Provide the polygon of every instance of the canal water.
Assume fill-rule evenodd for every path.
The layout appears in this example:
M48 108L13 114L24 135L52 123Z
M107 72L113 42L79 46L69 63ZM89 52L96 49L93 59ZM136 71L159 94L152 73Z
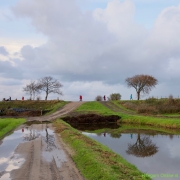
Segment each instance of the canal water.
M101 133L97 133L81 132L85 135L107 146L115 152L119 154L129 162L137 167L140 171L144 172L144 176L148 176L155 180L171 179L176 180L180 180L180 136L178 135L167 134L150 130L140 130L129 130L123 133L119 134L106 133L106 132Z

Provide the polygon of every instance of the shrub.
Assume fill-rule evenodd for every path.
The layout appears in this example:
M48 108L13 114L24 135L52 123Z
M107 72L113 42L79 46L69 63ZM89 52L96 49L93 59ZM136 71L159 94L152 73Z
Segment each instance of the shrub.
M95 99L97 101L102 101L102 96L98 95Z
M142 113L153 114L157 114L158 112L158 111L155 106L144 105L140 105L139 107L138 105L137 112L138 113Z
M118 93L113 93L111 94L110 95L110 100L120 100L121 99L121 95Z

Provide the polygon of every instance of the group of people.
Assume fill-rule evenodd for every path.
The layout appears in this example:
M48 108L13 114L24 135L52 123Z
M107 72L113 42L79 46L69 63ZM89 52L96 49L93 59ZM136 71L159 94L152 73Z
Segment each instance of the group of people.
M105 102L106 100L106 96L104 94L103 98ZM82 95L79 96L80 100L81 102L82 100Z
M104 94L103 98L105 102L106 100L106 96ZM133 100L132 93L130 96L130 100ZM82 95L80 95L79 99L80 97L80 101L82 101Z
M3 101L11 101L11 97L9 95L9 99L3 98Z

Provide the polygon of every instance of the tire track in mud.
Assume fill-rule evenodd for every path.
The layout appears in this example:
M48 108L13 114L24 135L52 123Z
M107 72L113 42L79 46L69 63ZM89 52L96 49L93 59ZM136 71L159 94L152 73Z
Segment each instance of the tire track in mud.
M20 157L25 159L25 161L19 169L15 169L10 172L12 180L84 180L72 159L65 148L64 145L59 138L54 132L53 134L53 129L52 125L40 124L31 125L32 129L27 130L29 138L29 141L27 140L28 138L26 137L24 142L19 144L16 149L15 153L20 155ZM31 138L32 134L34 134L35 138ZM40 131L41 135L38 134Z

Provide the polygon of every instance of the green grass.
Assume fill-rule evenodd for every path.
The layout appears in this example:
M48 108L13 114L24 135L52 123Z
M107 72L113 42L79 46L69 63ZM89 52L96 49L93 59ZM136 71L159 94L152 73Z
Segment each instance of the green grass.
M147 134L148 133L152 135L156 134L156 133L160 134L171 135L177 134L175 135L180 135L180 130L178 129L170 129L159 127L150 126L142 125L139 124L135 126L134 125L126 124L121 124L121 126L119 128L115 129L106 128L102 129L94 130L93 131L87 130L86 132L92 133L96 133L100 135L100 134L104 133L108 133L113 137L117 137L122 133L128 132L126 131L128 130L132 130L132 132L141 132L145 130L147 130Z
M22 118L18 119L10 118L6 118L4 119L0 119L0 139L9 132L25 122L25 119Z
M52 106L51 107L47 113L44 114L47 115L51 114L55 112L59 109L61 108L69 102L66 101L61 101L57 103Z
M94 113L106 115L110 115L115 113L109 109L108 108L104 106L100 103L96 101L91 101L93 102L88 102L84 103L76 109L76 112L92 113Z
M44 101L42 100L39 101L35 100L28 100L22 101L16 100L18 101L1 101L0 104L0 109L8 110L6 109L11 108L22 108L38 110L42 110L45 112L42 114L50 114L54 112L65 105L65 104L69 103L65 101L51 100Z
M84 113L82 112L89 113L87 112L91 113L93 112L104 115L119 115L121 118L121 123L135 124L148 125L158 127L171 128L176 129L180 129L180 119L172 118L161 118L149 116L148 116L128 115L123 113L115 112L102 105L102 104L96 101L92 101L94 102L87 102L83 104L77 109L76 108L76 112L79 112Z
M128 162L119 155L115 153L107 147L84 135L83 135L78 131L71 127L71 126L60 120L57 120L57 121L53 123L56 128L56 132L61 134L61 136L65 142L66 143L67 143L74 152L72 156L73 159L84 178L88 180L126 180L128 179L141 180L143 179L142 177L143 173L139 171L136 167ZM143 178L145 179L151 179L147 177L148 178Z

